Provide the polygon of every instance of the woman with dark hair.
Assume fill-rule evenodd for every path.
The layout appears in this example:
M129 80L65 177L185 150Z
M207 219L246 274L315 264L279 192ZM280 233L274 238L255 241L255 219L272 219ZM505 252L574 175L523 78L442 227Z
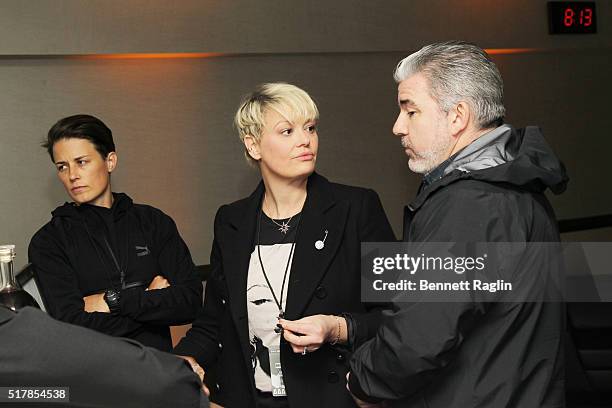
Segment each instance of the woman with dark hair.
M111 131L101 120L89 115L76 115L59 120L51 129L44 145L57 169L58 177L72 200L53 211L51 221L41 228L32 238L29 249L29 258L35 267L37 282L48 313L59 320L90 328L110 335L130 338L164 351L172 350L169 326L189 323L195 318L202 302L202 286L188 249L180 236L172 219L161 211L146 205L136 204L125 194L111 192L111 174L116 168L118 159Z
M211 259L212 273L207 283L203 310L191 329L175 349L175 353L194 359L208 371L212 400L226 407L354 407L354 402L345 387L348 353L376 333L381 318L379 305L361 303L360 295L360 243L364 241L391 241L395 239L377 194L371 190L333 183L314 172L318 152L317 107L308 94L300 88L285 83L271 83L262 85L246 99L237 112L235 119L247 160L260 170L262 181L249 197L220 208L216 215Z

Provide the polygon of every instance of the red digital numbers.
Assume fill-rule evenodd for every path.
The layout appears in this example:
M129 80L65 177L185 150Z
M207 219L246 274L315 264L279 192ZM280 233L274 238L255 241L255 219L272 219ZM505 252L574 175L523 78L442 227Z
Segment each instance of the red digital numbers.
M574 20L575 12L570 8L566 8L564 12L564 18L563 22L566 27L570 27L574 24Z
M590 7L580 11L580 24L584 26L585 27L592 25L592 21L593 11Z
M597 34L597 14L595 1L547 1L548 12L549 34Z
M577 22L580 26L587 27L592 25L592 21L593 11L591 8L587 8L580 10L578 16L578 20L575 19L576 13L573 9L568 7L564 10L564 14L563 23L565 27L569 27L574 26Z

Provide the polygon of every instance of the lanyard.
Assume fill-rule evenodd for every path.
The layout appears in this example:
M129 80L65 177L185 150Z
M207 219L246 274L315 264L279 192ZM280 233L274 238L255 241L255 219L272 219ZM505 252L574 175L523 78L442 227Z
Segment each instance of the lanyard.
M296 243L299 235L301 220L301 213L299 217L294 241L291 246L291 248L284 272L280 296L280 300L276 295L267 275L264 266L261 256L260 247L261 218L262 218L263 209L261 206L260 208L257 225L257 249L259 262L266 282L272 294L274 300L279 310L279 319L284 317L284 312L282 307L282 303L287 275ZM274 331L281 334L282 328L279 323Z

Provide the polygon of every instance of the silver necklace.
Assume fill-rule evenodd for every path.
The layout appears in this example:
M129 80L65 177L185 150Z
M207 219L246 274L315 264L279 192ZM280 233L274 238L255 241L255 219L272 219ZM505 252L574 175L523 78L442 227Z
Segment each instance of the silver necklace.
M280 223L279 223L271 217L267 217L278 227L278 231L286 235L289 230L291 227L290 223L293 218L293 217L298 214L294 214L287 220ZM265 204L265 201L266 197L264 194L264 197L262 207L262 212L263 210L263 204Z
M273 223L279 227L278 229L281 233L286 234L291 227L290 223L293 217L292 215L287 221L284 221L281 223L276 222L275 220L269 217L269 218Z

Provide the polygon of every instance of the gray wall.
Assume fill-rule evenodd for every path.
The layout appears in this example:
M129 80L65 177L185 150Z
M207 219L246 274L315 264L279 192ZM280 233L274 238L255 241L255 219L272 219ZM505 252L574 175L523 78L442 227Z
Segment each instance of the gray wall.
M390 75L397 60L429 42L457 38L474 41L486 48L530 48L532 52L493 55L505 79L508 121L518 126L538 124L567 166L572 180L565 195L551 198L560 219L612 212L612 192L608 185L611 118L607 102L612 89L608 74L612 71L612 5L606 1L597 1L599 34L583 36L551 36L547 33L546 2L530 0L428 1L391 0L379 1L181 1L4 1L0 1L0 168L3 191L0 197L0 241L18 244L18 265L24 264L30 236L50 218L49 212L67 199L40 144L49 127L61 117L77 113L89 113L100 116L114 131L120 164L113 176L114 191L126 191L137 201L155 205L174 217L197 263L207 263L212 239L212 223L217 206L245 196L257 185L257 173L247 166L230 121L242 95L264 81L289 81L307 89L321 109L319 171L335 181L377 189L397 234L401 234L402 207L413 195L420 179L408 171L405 155L390 130L396 114L396 87ZM119 55L103 59L102 55L129 53L218 53L213 57L145 59Z

